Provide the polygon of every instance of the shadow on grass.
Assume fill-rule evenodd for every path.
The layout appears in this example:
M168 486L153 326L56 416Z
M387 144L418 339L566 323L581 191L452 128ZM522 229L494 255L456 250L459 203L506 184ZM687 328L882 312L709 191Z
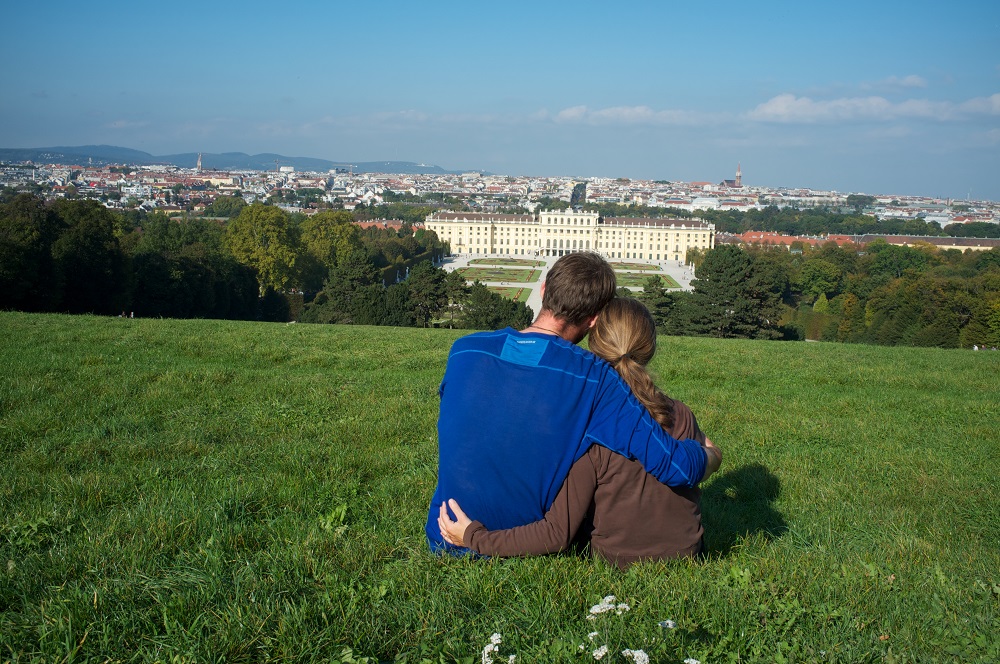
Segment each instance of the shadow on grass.
M787 525L783 517L774 507L774 503L780 495L780 480L763 465L755 464L733 470L716 477L702 492L702 519L705 530L706 549L709 556L727 556L734 547L746 539L761 537L766 541L777 539L787 531Z

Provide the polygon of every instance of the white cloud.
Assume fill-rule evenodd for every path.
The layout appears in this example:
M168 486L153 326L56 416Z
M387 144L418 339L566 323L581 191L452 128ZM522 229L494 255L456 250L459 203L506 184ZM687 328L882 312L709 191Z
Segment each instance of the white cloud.
M113 129L129 129L145 127L149 125L149 121L132 121L121 119L108 123L107 127Z
M912 74L902 77L898 77L894 75L873 83L862 83L861 88L866 90L873 89L888 89L892 90L918 88L925 88L929 85L926 79L917 75Z
M592 125L655 125L690 126L710 124L723 118L719 113L705 113L688 110L669 109L657 111L645 105L633 106L620 106L591 110L587 106L581 105L564 109L555 115L554 120L559 123L580 123Z
M928 86L928 82L922 77L915 75L909 75L897 80L894 76L888 78L886 83L898 85L898 87L909 88L925 88Z
M961 105L961 109L970 113L980 113L990 115L1000 115L1000 93L989 96L971 99Z
M557 113L555 117L555 121L560 122L567 122L580 121L586 118L588 111L586 106L581 105L565 109Z
M377 121L384 122L425 122L428 118L427 114L413 109L405 109L404 110L376 113L374 117Z
M759 105L748 113L749 119L768 122L793 122L804 123L825 122L875 116L884 114L891 108L891 103L881 97L851 98L841 98L828 101L816 101L808 97L799 97L785 93L777 96Z
M949 121L975 115L1000 115L1000 94L969 100L960 104L919 99L910 99L899 102L892 102L881 96L857 97L845 97L828 100L817 100L785 93L777 96L759 105L747 114L747 118L755 121L785 123L831 123L847 121L887 121L907 118Z

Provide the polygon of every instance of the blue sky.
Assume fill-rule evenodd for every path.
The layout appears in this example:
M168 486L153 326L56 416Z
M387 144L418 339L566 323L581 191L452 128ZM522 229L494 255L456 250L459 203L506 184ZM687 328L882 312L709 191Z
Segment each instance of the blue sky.
M994 2L617 2L510 2L499 3L447 2L188 2L16 3L6 7L0 30L0 53L7 64L0 102L0 147L111 144L162 154L185 152L268 152L349 161L403 160L516 175L556 175L716 181L733 176L738 161L746 184L1000 200L1000 3Z

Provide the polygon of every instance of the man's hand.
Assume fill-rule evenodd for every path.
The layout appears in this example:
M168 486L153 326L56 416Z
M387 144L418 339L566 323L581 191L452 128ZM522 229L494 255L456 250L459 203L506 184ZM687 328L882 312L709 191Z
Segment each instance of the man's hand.
M442 502L439 512L438 523L441 535L444 540L450 544L461 547L465 546L464 541L464 534L467 528L472 522L469 518L462 510L457 502L453 499L449 499L446 504ZM456 516L456 520L452 520L448 512L448 506Z
M722 454L718 447L713 444L711 440L706 437L703 445L703 449L706 454L706 467L705 474L701 481L706 480L715 472L720 468L722 461Z

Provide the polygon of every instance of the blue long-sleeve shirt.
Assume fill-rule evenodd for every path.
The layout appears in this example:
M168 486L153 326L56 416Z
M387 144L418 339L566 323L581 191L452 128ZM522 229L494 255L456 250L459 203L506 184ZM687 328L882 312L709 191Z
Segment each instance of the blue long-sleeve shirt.
M452 346L440 391L438 484L430 506L426 532L432 550L455 549L442 540L436 520L441 502L453 497L466 513L492 530L527 524L543 517L572 466L593 443L640 461L647 471L669 486L695 486L705 474L706 456L700 445L694 440L677 441L662 429L609 364L559 337L536 333L522 333L509 328L495 332L476 333L459 339Z

